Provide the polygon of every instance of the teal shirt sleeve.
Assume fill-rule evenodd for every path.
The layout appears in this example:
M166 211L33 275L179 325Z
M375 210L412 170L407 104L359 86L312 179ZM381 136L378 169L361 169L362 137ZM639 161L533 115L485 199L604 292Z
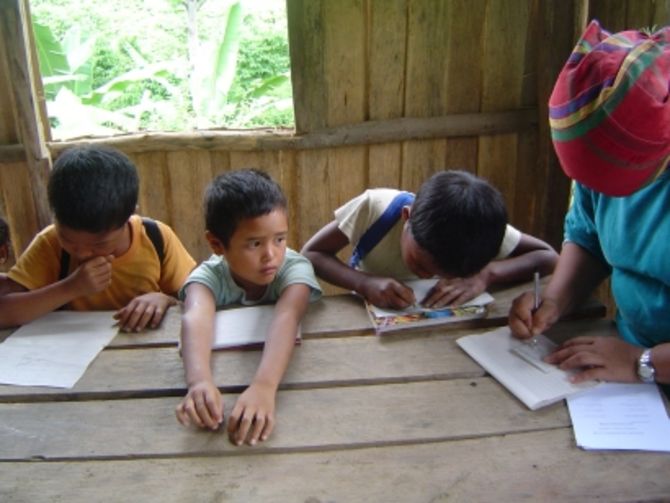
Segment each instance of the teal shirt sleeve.
M611 271L611 267L604 255L596 224L594 208L595 199L598 195L578 183L574 183L573 198L571 206L566 216L564 224L564 231L565 241L574 243L583 248L604 265L607 269Z

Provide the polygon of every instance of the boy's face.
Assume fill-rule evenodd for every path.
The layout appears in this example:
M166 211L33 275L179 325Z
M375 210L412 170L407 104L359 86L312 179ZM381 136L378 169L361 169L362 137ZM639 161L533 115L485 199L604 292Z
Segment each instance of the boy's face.
M215 253L225 256L234 279L247 293L254 292L260 286L264 287L272 282L284 260L286 249L286 242L288 230L287 213L282 209L277 209L267 214L254 218L244 219L240 221L227 247L210 234L208 238Z
M437 265L433 257L416 242L412 234L409 222L410 207L403 207L402 216L404 223L400 241L401 255L404 263L411 272L418 277L426 279L438 276L445 276Z
M129 226L127 223L117 229L97 233L93 233L72 229L66 226L56 223L55 227L58 239L63 249L68 252L71 256L82 262L97 256L119 256L126 252L130 246L131 239Z

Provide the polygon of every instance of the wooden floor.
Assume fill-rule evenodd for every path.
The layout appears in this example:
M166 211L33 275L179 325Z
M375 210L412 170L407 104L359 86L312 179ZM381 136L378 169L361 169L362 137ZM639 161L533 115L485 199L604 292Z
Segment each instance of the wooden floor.
M277 427L270 440L253 448L231 446L225 434L180 427L174 417L174 409L185 392L182 366L176 347L179 329L179 312L172 312L160 330L138 335L121 334L96 359L75 387L69 390L0 386L0 502L68 501L224 502L231 501L367 502L512 501L670 501L670 455L632 452L586 452L576 447L565 403L531 412L492 379L454 344L457 337L505 322L510 301L524 286L494 293L496 300L487 319L429 332L375 337L360 301L352 296L329 297L312 306L303 326L303 343L298 346L278 396ZM229 411L237 395L249 382L259 361L260 350L216 352L214 358L215 375ZM560 335L609 329L609 322L593 319L563 323ZM584 307L583 317L602 313L596 303Z

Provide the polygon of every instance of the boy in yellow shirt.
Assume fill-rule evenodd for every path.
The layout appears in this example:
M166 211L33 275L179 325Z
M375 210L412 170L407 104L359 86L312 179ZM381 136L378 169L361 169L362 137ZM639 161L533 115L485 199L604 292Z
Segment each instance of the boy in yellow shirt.
M177 303L176 293L196 264L172 230L165 224L134 215L138 199L139 181L135 165L119 150L98 146L85 146L65 150L55 162L48 184L49 203L53 212L54 222L38 234L8 273L7 290L0 298L0 326L14 326L26 323L61 307L74 310L118 310L115 316L123 330L135 331L158 326L168 308Z

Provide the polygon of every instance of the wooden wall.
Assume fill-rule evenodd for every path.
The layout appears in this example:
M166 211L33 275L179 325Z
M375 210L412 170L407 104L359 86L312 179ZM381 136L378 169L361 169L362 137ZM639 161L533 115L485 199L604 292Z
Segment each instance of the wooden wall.
M424 179L441 168L462 168L487 178L503 191L513 224L560 247L563 217L567 206L569 186L554 157L547 128L546 103L557 74L589 16L601 18L606 28L618 29L632 22L646 26L666 22L668 3L649 0L610 1L580 0L287 0L297 134L273 131L130 135L95 141L114 145L128 153L137 164L141 177L140 212L171 224L198 261L210 254L202 235L201 196L205 184L218 173L250 165L269 171L281 184L290 200L291 222L290 245L297 249L319 228L331 219L334 208L369 187L384 186L416 190ZM10 219L17 254L43 224L39 217L24 217L25 209L44 203L28 183L37 171L26 152L35 139L27 138L18 124L32 120L41 126L39 90L33 90L32 107L17 107L17 99L27 87L16 84L14 55L17 34L4 22L0 64L0 208ZM26 10L25 0L2 0L3 7L19 13ZM55 156L70 143L48 142L48 132L44 134L48 154ZM14 184L12 170L23 173L20 187ZM23 68L35 68L28 52Z

